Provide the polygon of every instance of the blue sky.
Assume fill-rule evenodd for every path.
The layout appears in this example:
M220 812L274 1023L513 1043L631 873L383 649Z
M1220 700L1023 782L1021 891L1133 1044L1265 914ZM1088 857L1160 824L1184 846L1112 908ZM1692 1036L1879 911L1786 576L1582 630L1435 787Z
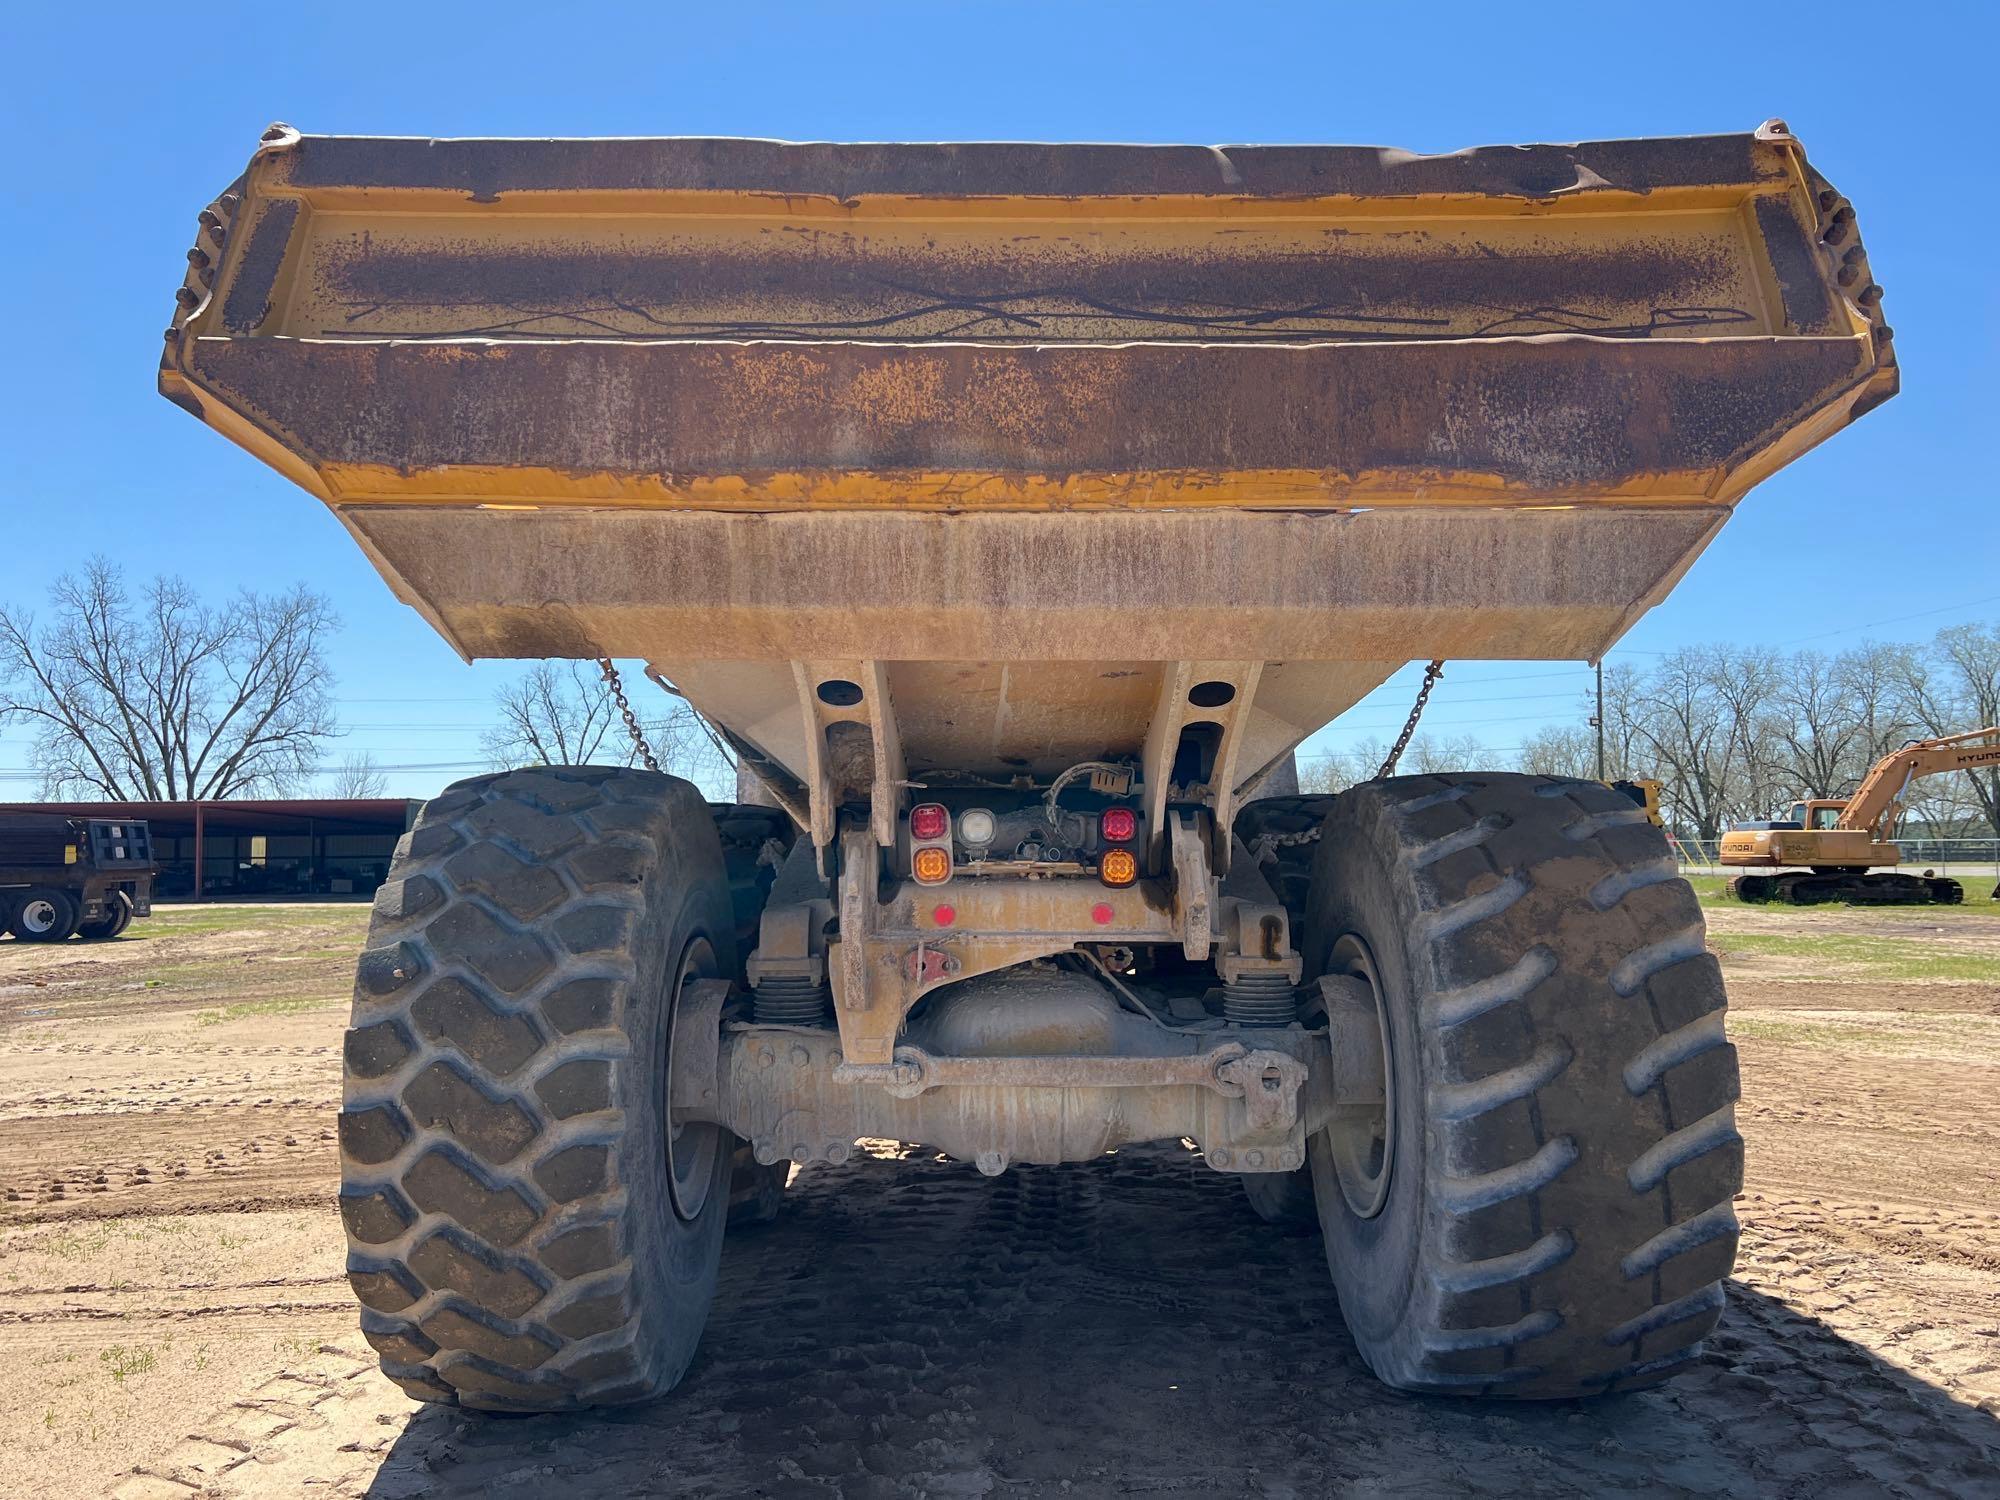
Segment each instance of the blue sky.
M0 376L0 600L37 602L50 576L101 551L137 575L172 570L215 592L309 579L333 596L347 623L335 648L347 745L390 765L472 760L501 663L466 667L389 592L321 506L156 396L153 369L197 209L240 170L265 123L278 118L311 131L427 135L734 134L802 138L1375 143L1437 152L1474 144L1744 130L1781 115L1857 207L1904 370L1904 394L1758 489L1676 593L1626 638L1634 655L1718 638L1839 647L1865 637L1916 638L1957 620L2000 617L2000 520L1991 463L2000 327L1990 115L1997 32L1991 6L1526 5L738 5L590 7L494 1L482 5L36 6L11 13L0 198L11 338ZM1586 668L1501 662L1456 668L1434 701L1426 727L1508 748L1546 719L1570 719ZM1412 692L1405 673L1317 741L1323 747L1394 732ZM27 761L19 735L0 738L0 797L32 792L4 775ZM459 772L398 772L392 789L422 796Z

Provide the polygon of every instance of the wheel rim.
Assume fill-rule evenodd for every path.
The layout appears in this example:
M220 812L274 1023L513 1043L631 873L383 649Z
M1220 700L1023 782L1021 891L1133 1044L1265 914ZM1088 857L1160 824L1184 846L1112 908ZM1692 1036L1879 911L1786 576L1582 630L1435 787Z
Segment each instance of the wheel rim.
M38 935L52 931L56 925L57 915L54 903L45 898L32 898L23 904L20 919L23 929Z
M666 1066L663 1082L663 1116L667 1126L667 1161L670 1196L675 1215L685 1222L697 1218L710 1197L717 1173L719 1125L704 1123L675 1123L669 1097L682 1010L681 997L686 985L697 979L716 977L717 967L713 950L706 938L695 938L685 950L672 987Z
M1379 1103L1369 1107L1352 1107L1337 1114L1325 1130L1337 1181L1350 1212L1360 1219L1373 1219L1386 1207L1395 1163L1395 1071L1384 987L1368 944L1356 934L1345 934L1335 944L1329 956L1327 972L1352 976L1365 982L1368 1000L1347 1013L1358 1059L1369 1056L1368 1040L1373 1037L1373 1055L1379 1059L1381 1094Z

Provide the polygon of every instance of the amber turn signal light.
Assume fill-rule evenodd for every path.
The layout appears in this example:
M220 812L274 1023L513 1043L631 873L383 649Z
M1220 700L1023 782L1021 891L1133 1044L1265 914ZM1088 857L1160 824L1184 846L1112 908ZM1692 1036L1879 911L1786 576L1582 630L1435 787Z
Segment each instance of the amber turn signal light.
M1105 886L1122 887L1132 885L1138 877L1137 859L1129 849L1117 848L1106 851L1102 856L1099 867L1100 879Z
M913 856L912 867L913 876L919 884L934 885L943 883L950 878L952 871L952 860L948 850L939 846L929 846L917 850Z

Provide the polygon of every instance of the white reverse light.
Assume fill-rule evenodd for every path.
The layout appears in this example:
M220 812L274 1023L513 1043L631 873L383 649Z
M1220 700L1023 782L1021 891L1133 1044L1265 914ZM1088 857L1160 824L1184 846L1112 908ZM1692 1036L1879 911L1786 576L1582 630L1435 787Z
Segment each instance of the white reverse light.
M994 815L991 811L983 809L973 809L962 814L958 820L958 834L961 841L968 846L983 847L990 844L995 836L997 827Z

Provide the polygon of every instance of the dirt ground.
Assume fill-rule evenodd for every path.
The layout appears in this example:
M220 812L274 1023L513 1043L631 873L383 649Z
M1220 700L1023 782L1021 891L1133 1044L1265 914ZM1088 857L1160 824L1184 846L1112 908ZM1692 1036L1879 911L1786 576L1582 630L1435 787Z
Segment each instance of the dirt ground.
M332 1131L349 966L367 915L355 906L170 909L111 944L42 948L0 941L0 1366L0 1492L40 1496L599 1496L1480 1495L2000 1495L2000 907L1944 913L1712 908L1710 939L1729 971L1750 1153L1743 1252L1724 1323L1700 1369L1666 1389L1600 1401L1524 1407L1399 1397L1372 1381L1343 1330L1316 1235L1280 1235L1252 1217L1235 1186L1177 1148L1127 1152L1081 1167L1015 1169L1000 1177L890 1149L798 1175L780 1223L733 1236L704 1349L682 1390L654 1406L581 1418L482 1419L414 1405L375 1373L344 1283Z

